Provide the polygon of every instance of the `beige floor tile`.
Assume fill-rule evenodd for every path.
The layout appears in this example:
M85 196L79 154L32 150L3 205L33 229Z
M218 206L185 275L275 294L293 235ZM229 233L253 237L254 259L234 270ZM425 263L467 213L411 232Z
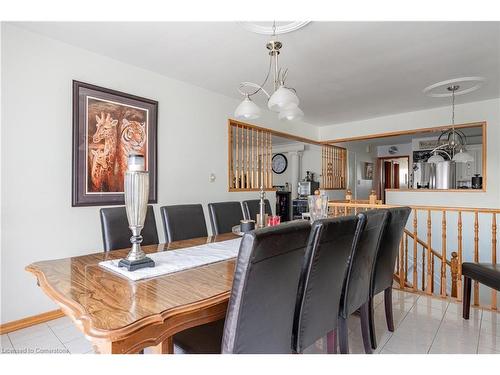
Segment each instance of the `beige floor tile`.
M51 333L50 335L38 336L22 341L12 342L17 354L18 353L25 354L57 354L68 353L68 351L55 335Z
M424 354L428 352L430 346L427 342L423 342L416 338L405 338L397 337L394 333L382 350L387 350L393 353L398 354Z
M419 317L426 320L436 320L440 321L442 320L444 315L445 315L446 310L442 310L438 308L433 308L429 306L415 304L412 309L408 312L408 317L415 316L417 315Z
M74 326L74 324L72 320L68 317L66 316L56 319L52 320L48 322L47 323L48 326L53 329L56 328L63 328L71 326Z
M480 354L499 354L500 356L500 350L496 350L492 348L480 346L479 345L477 353Z
M53 334L47 324L44 323L36 325L23 329L19 330L9 333L9 337L15 348L17 342L24 341L36 338L40 336L47 336Z
M481 332L480 336L479 337L479 346L483 348L489 348L498 351L500 351L500 337L498 336L488 334Z
M483 319L484 320L492 322L498 325L500 325L500 312L488 311L483 311L482 317Z
M429 352L431 354L476 354L477 347L471 344L459 341L454 340L449 337L445 337L447 338L436 339L432 345Z
M438 298L436 297L432 297L421 295L416 302L416 305L429 307L434 309L438 309L444 312L447 308L449 304L448 300Z
M12 354L14 351L14 349L10 340L10 339L7 334L3 334L2 336L1 334L1 339L0 352L3 354Z
M71 354L84 354L90 352L94 353L93 352L93 350L92 345L90 341L83 337L82 337L65 343L64 346L68 349Z
M51 328L53 332L59 339L62 343L64 343L78 339L80 339L84 338L84 336L82 332L74 325L70 325L68 326L56 326Z
M497 337L500 336L500 324L496 324L496 323L491 321L483 320L481 323L481 334L485 333L486 334L497 336Z

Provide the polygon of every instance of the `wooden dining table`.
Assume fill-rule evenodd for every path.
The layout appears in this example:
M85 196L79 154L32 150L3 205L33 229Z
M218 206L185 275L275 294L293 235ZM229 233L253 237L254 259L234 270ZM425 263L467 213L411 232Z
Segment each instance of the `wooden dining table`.
M152 347L154 353L173 353L173 335L183 330L224 318L232 285L235 265L235 258L139 281L131 281L100 266L98 262L124 258L130 249L123 249L61 259L36 262L27 266L26 270L35 275L41 288L64 312L93 344L95 351L99 353L137 353L147 347ZM157 252L181 249L204 244L229 240L237 238L236 234L229 233L220 235L205 237L142 247L146 254Z

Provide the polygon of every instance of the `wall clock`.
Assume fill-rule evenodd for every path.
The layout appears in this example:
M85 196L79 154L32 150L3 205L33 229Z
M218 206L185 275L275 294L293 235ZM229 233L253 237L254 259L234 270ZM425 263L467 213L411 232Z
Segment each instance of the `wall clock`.
M274 173L279 174L280 174L284 173L287 167L287 159L284 154L278 153L273 156L272 161L272 169Z

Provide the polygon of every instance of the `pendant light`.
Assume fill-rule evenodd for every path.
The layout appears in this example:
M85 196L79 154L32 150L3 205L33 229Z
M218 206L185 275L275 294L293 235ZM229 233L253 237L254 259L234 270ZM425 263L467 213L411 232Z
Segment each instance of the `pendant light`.
M458 153L455 153L456 146L455 145L456 139L455 134L457 134L454 127L455 125L455 92L459 89L459 85L453 85L447 88L449 89L447 90L452 91L452 124L453 134L451 142L453 142L453 152L454 154L452 160L456 162L467 163L465 162L470 162L474 161L473 156L466 152L465 148L466 138L465 134L463 134L463 140Z
M455 85L448 86L447 89L451 93L452 101L452 128L442 132L438 138L438 147L437 147L431 151L432 156L428 160L429 163L437 163L445 160L439 153L445 153L453 162L465 163L474 161L473 156L466 151L467 138L465 134L460 130L455 129L455 93L461 86L453 84ZM446 140L446 143L439 145L442 140Z
M271 111L278 112L278 118L281 120L300 120L304 115L303 111L298 107L300 102L295 89L286 86L285 82L288 74L288 69L282 69L279 65L278 57L283 44L276 39L276 24L274 21L273 26L273 39L266 44L270 59L267 74L262 84L257 84L250 82L241 82L238 90L245 98L238 106L234 112L234 116L239 119L255 119L259 117L261 113L260 109L251 99L252 96L260 92L264 93L268 100L267 106ZM270 94L263 88L271 75L272 70L274 76L273 83L274 92ZM248 93L248 88L256 89Z

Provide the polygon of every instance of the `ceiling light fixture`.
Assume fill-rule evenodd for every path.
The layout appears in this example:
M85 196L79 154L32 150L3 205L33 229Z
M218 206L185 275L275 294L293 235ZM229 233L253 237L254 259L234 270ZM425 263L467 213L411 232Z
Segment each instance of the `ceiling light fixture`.
M238 106L234 112L234 116L239 119L255 119L259 117L261 112L260 108L252 101L252 97L261 91L268 99L268 108L272 111L279 112L278 119L289 120L297 120L303 117L304 113L299 107L299 99L294 88L288 87L285 84L288 73L288 69L284 69L279 66L278 56L282 47L282 43L276 40L276 24L274 21L273 26L273 39L266 44L270 56L269 65L266 77L261 85L250 82L241 82L239 86L238 90L244 99ZM271 74L271 70L273 73L273 86L274 92L270 95L264 88ZM248 91L248 87L255 90Z
M438 138L438 147L431 151L432 156L428 160L429 163L437 163L446 160L440 155L437 153L442 153L447 155L449 159L456 162L465 163L474 161L473 156L466 151L467 139L466 135L460 130L455 129L455 94L460 88L460 86L454 84L446 88L451 93L452 101L452 128L442 132ZM443 144L440 144L442 139L447 141Z

